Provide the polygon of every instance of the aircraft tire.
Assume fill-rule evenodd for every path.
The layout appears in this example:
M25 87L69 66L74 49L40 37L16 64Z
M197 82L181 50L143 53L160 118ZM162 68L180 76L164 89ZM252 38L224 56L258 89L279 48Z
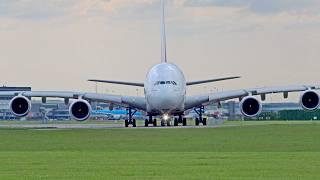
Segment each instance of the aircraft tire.
M195 120L195 126L199 126L200 122L200 121L197 117Z
M207 118L203 118L203 126L207 126Z
M136 127L136 121L137 120L133 119L132 124L133 127Z
M182 124L183 122L183 126L187 126L187 119L185 118L183 118L182 122L183 120Z
M178 126L178 119L176 117L174 120L174 126Z
M153 122L153 126L156 127L157 127L157 119L154 119Z

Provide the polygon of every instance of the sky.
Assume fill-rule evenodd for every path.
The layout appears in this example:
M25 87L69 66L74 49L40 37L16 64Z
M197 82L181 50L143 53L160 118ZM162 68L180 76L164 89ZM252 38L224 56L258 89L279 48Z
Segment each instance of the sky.
M94 92L96 88L94 83L86 82L90 78L139 82L143 82L149 68L160 62L160 0L155 0L0 0L0 84L10 86L32 86L34 90L65 90ZM320 0L167 0L167 22L168 56L169 62L177 64L184 72L187 80L196 80L237 75L242 76L242 79L197 86L188 89L189 94L194 94L233 89L285 85L310 84L319 84L320 50ZM98 92L115 94L142 95L143 90L130 87L116 85L98 84Z

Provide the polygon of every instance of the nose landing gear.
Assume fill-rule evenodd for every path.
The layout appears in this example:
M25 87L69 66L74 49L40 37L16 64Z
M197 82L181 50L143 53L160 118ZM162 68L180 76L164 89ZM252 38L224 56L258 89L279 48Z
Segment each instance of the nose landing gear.
M170 119L166 120L162 119L161 122L161 127L166 127L164 126L170 127L171 125L171 120Z
M164 126L170 127L171 125L171 120L161 120L161 127L166 127Z

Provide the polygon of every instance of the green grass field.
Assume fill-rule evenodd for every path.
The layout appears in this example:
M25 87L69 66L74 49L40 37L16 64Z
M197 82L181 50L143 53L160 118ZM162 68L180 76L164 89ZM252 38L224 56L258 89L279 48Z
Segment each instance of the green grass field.
M218 128L170 129L110 129L92 130L88 129L68 130L5 129L0 129L0 179L8 180L13 179L150 179L253 179L320 179L320 124L316 123L299 124L295 123L280 124L259 126L246 126Z

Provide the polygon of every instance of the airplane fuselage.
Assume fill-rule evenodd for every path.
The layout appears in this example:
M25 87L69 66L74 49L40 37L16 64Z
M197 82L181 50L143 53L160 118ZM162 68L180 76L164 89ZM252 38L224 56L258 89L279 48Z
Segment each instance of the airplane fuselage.
M173 115L182 114L184 111L184 106L186 94L186 82L185 77L183 73L179 67L173 64L169 63L162 63L156 65L151 68L147 75L145 82L145 94L147 106L147 113L150 115L154 115L169 114Z

